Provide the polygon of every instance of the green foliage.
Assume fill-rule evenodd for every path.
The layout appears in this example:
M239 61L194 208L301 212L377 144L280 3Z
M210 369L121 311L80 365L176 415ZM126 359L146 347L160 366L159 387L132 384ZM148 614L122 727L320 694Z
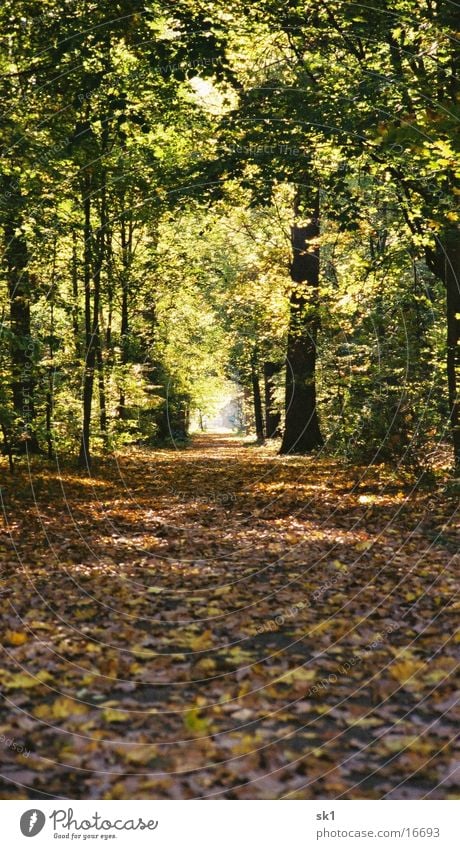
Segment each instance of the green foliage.
M5 449L33 437L49 451L75 452L82 429L82 393L90 396L90 430L97 451L141 440L185 439L193 416L212 412L230 377L248 390L266 362L284 363L292 288L289 272L294 201L298 220L309 218L318 188L321 202L321 267L317 377L320 418L332 450L365 460L426 461L452 415L452 367L449 402L443 360L446 354L442 255L458 233L458 90L454 74L453 15L447 7L401 0L392 3L294 2L286 8L267 0L257 5L145 2L92 3L75 0L40 3L5 1L0 12L0 89L9 109L1 117L0 226L2 233L0 419ZM27 413L18 399L24 387L33 398ZM279 401L283 374L274 380Z

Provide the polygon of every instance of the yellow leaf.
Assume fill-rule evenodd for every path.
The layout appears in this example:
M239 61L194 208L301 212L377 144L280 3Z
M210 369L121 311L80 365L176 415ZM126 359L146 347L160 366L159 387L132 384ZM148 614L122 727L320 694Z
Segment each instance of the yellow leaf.
M253 753L258 743L262 741L261 733L258 731L253 734L244 734L235 738L235 741L232 750L235 755L244 755Z
M322 758L327 757L327 752L322 748L316 748L311 751L311 755L316 758Z
M410 686L415 686L418 682L413 678L426 665L420 661L407 659L397 661L391 664L390 671L391 676L397 680L400 684Z
M299 667L290 671L280 679L282 681L286 683L290 683L294 681L306 682L310 681L314 679L316 675L316 671L311 669L310 670L303 667Z
M358 543L354 546L356 550L360 552L365 551L371 548L373 544L372 541L366 541Z
M102 717L104 721L111 722L125 722L129 719L129 715L126 711L122 711L110 708L107 708L102 711Z
M385 751L392 752L398 752L407 748L417 748L421 742L420 737L413 735L402 735L397 737L384 737L380 744Z
M85 653L98 654L101 652L101 645L95 643L89 642L88 641L85 645Z
M449 671L444 669L436 669L423 675L423 679L424 683L433 684L438 684L449 676Z
M30 675L27 673L19 673L7 676L3 683L6 689L26 689L36 687L49 680L53 677L46 670L42 670L35 676Z
M332 629L338 620L332 619L330 620L324 620L316 624L312 629L311 633L315 635L319 634Z
M157 748L151 744L144 744L146 745L133 746L132 748L128 747L117 747L116 752L126 761L130 763L145 765L149 763L154 758L157 756Z
M228 651L228 655L231 657L232 661L243 665L249 663L252 659L252 655L248 652L244 650L237 646L236 646Z
M139 658L147 659L155 657L157 654L156 652L146 647L141 644L136 644L132 646L131 645L130 650L134 657Z
M66 718L72 715L82 715L88 712L89 707L73 699L65 697L58 697L51 705L47 704L38 705L33 712L36 717L41 718L52 718L57 719Z
M333 562L332 560L332 565L338 570L344 572L348 572L348 566L340 561L338 560L334 560Z
M197 662L194 668L201 673L205 673L204 674L213 672L216 668L216 662L211 658L203 658Z
M209 721L205 718L201 716L199 712L196 708L192 708L185 713L184 720L184 724L187 729L192 732L204 732L208 730L209 726Z
M19 632L15 631L7 630L5 635L8 642L12 645L19 646L24 644L28 639L28 635L24 632Z
M212 632L208 629L198 636L191 639L189 644L192 650L195 651L205 650L213 647Z

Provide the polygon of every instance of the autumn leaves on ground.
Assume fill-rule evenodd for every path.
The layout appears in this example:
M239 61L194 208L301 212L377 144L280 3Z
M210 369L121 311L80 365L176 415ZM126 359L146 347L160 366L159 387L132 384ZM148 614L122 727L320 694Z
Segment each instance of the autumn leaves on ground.
M187 450L132 451L96 468L91 477L66 470L24 469L5 482L1 550L2 645L1 790L3 798L394 798L458 798L458 755L455 749L456 602L457 539L452 516L457 501L440 489L436 496L384 467L344 467L329 459L276 456L275 449L255 447L231 436L197 436Z

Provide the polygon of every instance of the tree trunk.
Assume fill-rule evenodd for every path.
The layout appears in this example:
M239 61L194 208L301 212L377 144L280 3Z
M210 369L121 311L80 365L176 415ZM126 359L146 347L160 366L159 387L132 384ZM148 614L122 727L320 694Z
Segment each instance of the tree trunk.
M255 426L257 439L258 442L263 442L264 440L263 413L259 377L257 370L255 358L253 358L251 362L251 379L253 395L254 413Z
M459 397L460 375L460 230L452 228L439 239L436 251L427 250L427 258L429 267L444 284L446 291L447 347L447 371L449 406L449 413L454 453L454 463L456 471L460 471L460 408Z
M52 432L54 403L54 333L55 329L54 324L54 301L56 290L56 270L57 248L57 237L55 233L53 243L53 255L52 274L50 292L50 312L49 335L49 363L47 371L47 383L46 402L45 406L46 410L46 435L48 459L51 460L53 455L53 436Z
M14 472L14 463L12 450L8 434L6 427L2 423L1 427L3 436L3 452L8 456L9 468L10 473L13 474Z
M274 438L280 435L280 422L281 416L280 411L275 408L275 399L274 401L275 388L273 378L282 368L281 364L273 362L264 362L264 369L265 405L265 429L267 439Z
M104 365L102 348L101 343L101 337L99 332L96 339L96 359L98 374L99 408L99 413L100 427L104 449L108 449L109 445L108 432L108 425L105 384Z
M254 424L254 407L251 389L248 385L244 384L243 387L243 405L244 431L247 436L253 432Z
M285 407L285 428L280 453L285 454L310 452L323 444L316 408L316 346L319 323L318 313L319 247L314 245L314 241L319 235L319 192L318 194L314 214L309 225L301 227L294 225L292 229L293 260L291 267L291 277L295 284L290 299L290 322L288 336L287 355Z
M102 178L100 215L96 243L96 253L94 269L94 311L93 320L96 354L96 362L98 378L99 404L100 428L104 448L108 450L108 427L105 384L104 363L104 354L102 346L102 338L103 316L101 298L101 276L104 263L106 247L107 210L106 201L106 182L104 173Z
M78 359L81 354L80 331L80 312L79 303L78 280L78 265L77 242L77 234L74 226L72 229L72 263L71 267L72 285L72 296L73 300L72 307L72 324L74 337L75 353Z
M108 216L106 213L105 230L105 261L106 273L107 295L107 322L105 336L105 347L107 354L107 363L113 366L113 348L112 339L113 317L115 288L114 273L113 240L113 233Z
M121 323L120 331L121 339L121 361L124 366L128 363L129 328L129 281L130 267L132 259L132 251L133 229L131 219L127 227L126 216L123 197L122 205L121 226L122 266L122 280ZM126 419L126 407L125 376L123 373L119 397L118 410L118 414L121 419Z
M26 240L20 229L21 221L9 219L5 227L5 254L10 311L11 341L10 345L11 365L11 386L16 425L14 429L17 435L11 440L15 451L37 453L39 449L37 438L33 430L33 424L35 416L34 399L35 382L34 377L34 346L31 334L30 311L30 281L28 271L28 253Z
M454 451L454 461L456 469L460 471L460 412L459 405L460 369L460 246L457 239L456 247L449 246L449 251L446 257L446 290L447 312L447 368L450 420Z
M79 467L91 469L90 445L92 400L93 394L94 374L96 350L91 309L92 303L91 283L92 279L92 247L91 242L92 238L91 221L91 179L89 174L85 172L83 190L84 228L84 278L85 314L85 361L83 381L83 418L79 460Z

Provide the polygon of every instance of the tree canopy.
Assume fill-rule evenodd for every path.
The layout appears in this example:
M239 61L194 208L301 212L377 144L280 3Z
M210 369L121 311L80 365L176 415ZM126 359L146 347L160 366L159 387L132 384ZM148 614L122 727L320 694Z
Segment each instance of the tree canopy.
M4 447L12 462L23 452L78 453L80 465L90 467L91 455L130 442L186 438L193 418L211 409L217 389L230 379L246 387L246 424L260 439L283 433L282 452L312 451L326 442L336 452L426 462L440 443L453 443L454 466L459 462L458 377L459 296L458 291L458 59L454 4L430 1L359 4L317 0L280 5L262 1L255 5L188 2L22 2L2 5L1 88L7 107L2 116L1 219L3 248L0 410Z

